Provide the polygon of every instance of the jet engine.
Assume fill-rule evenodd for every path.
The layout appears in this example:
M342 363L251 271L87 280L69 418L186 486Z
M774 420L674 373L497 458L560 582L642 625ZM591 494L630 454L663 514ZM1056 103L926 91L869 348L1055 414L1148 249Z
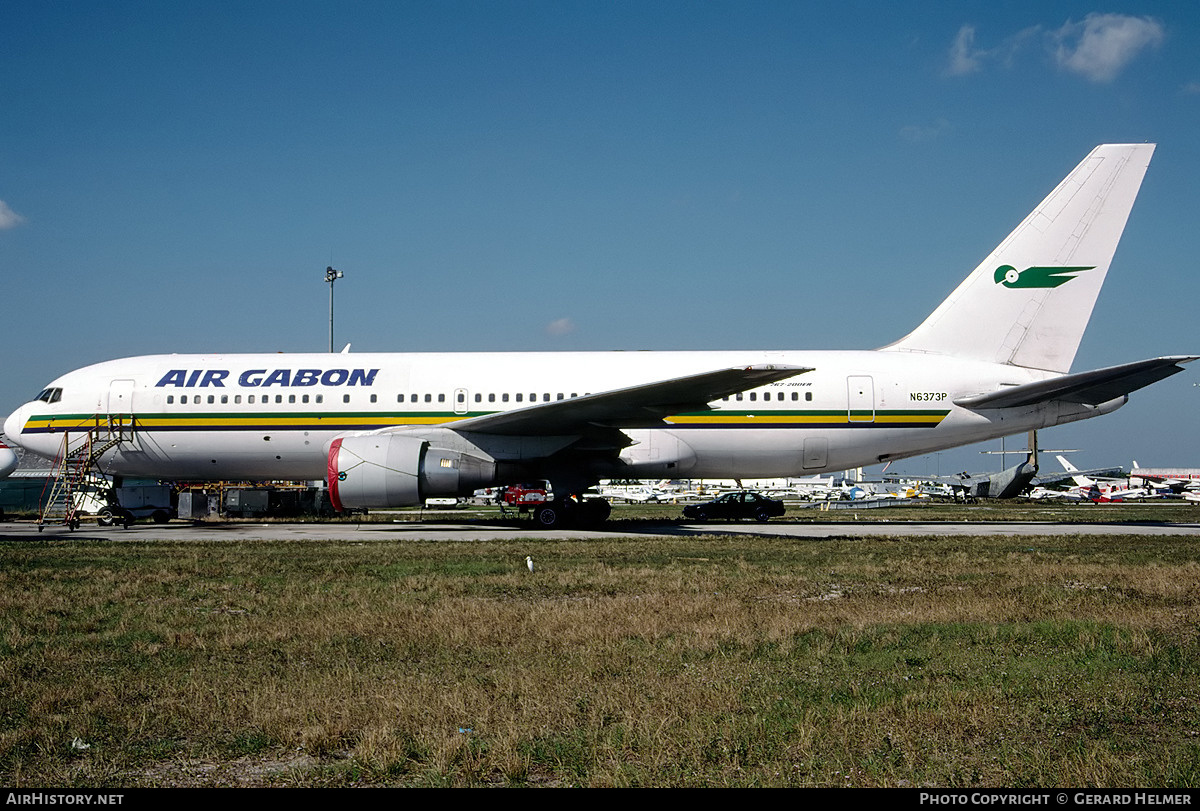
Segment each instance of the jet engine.
M382 508L420 505L429 497L466 495L494 483L496 462L490 458L444 447L438 447L428 439L404 434L378 433L340 437L331 443L328 459L329 490L333 506L340 511L350 508Z

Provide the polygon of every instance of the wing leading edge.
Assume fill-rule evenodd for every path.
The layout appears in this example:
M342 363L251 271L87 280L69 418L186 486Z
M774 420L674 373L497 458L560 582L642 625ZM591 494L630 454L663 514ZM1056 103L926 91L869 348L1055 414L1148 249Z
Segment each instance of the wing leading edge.
M709 410L711 401L808 372L813 368L782 365L754 365L744 367L719 370L547 403L455 421L441 426L454 431L509 436L550 436L582 433L595 428L646 428L662 426L664 418L680 413Z

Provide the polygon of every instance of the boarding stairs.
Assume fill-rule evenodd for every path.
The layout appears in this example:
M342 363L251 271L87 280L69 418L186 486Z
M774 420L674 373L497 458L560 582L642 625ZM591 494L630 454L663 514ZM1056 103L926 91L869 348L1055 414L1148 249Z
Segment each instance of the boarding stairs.
M79 496L83 493L92 493L110 488L109 480L99 468L99 461L104 453L124 443L133 441L135 434L135 421L133 415L96 414L76 427L64 430L62 448L54 463L53 472L45 491L38 523L39 532L48 524L60 524L75 530L80 524Z

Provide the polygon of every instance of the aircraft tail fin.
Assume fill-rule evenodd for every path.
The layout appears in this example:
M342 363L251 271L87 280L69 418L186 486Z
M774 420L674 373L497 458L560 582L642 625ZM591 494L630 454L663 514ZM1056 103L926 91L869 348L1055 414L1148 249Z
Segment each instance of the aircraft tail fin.
M915 331L883 349L941 354L1063 373L1068 373L1154 149L1154 144L1110 144L1096 147Z
M1076 472L1079 470L1063 456L1060 455L1055 457L1066 472Z
M1088 476L1080 475L1075 475L1071 477L1077 485L1083 487L1090 487L1095 486L1096 482ZM1065 472L1079 474L1079 470L1061 455L1056 457Z

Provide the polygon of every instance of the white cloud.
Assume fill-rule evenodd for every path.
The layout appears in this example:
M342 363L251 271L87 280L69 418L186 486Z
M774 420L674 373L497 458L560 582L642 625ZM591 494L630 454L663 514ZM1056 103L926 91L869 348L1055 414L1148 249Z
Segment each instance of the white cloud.
M1165 37L1165 28L1154 18L1092 13L1086 16L1082 22L1068 22L1056 31L1049 31L1039 25L1030 27L1004 39L994 48L981 48L976 45L976 27L968 24L960 27L950 48L947 74L961 76L979 72L993 64L1009 68L1033 41L1042 40L1046 50L1060 67L1096 82L1110 81L1148 48L1159 46Z
M547 334L554 337L559 337L567 335L575 330L575 326L572 320L564 317L553 321L548 324L545 329Z
M1024 29L1002 41L995 48L979 48L975 46L976 30L973 25L962 25L959 30L951 47L947 71L949 75L960 76L981 71L987 64L996 63L1006 67L1010 66L1019 52L1039 33L1041 27L1035 26Z
M1089 14L1082 23L1069 22L1053 34L1056 61L1062 67L1095 82L1110 81L1133 60L1149 47L1157 47L1164 38L1164 29L1161 23L1149 17L1140 18L1116 14Z
M960 29L951 48L948 72L952 75L964 75L978 71L981 66L981 53L974 49L975 31L974 25L963 25Z
M4 201L0 200L0 230L5 230L14 228L25 222L25 218L13 211Z
M928 125L909 125L901 128L900 135L904 140L914 143L921 143L933 141L953 130L950 124L946 119L939 119Z

